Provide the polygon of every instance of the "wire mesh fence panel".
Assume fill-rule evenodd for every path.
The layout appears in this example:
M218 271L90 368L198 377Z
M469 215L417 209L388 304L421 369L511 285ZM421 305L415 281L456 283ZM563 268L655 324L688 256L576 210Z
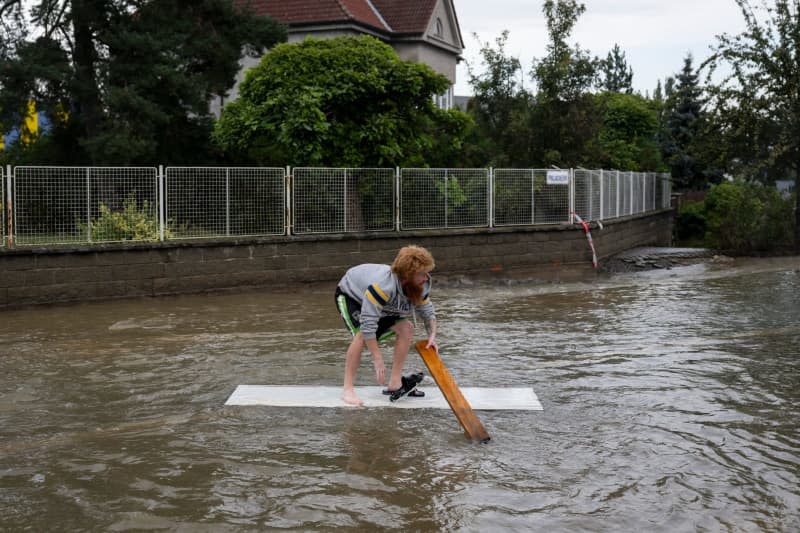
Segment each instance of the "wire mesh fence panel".
M619 171L606 171L602 171L603 194L602 219L614 218L618 216L619 204L619 189L618 185L619 181Z
M16 167L14 173L14 232L16 245L63 244L82 242L108 242L130 240L154 240L158 239L157 174L156 168L45 167Z
M656 174L652 172L647 172L645 180L645 211L651 211L656 209Z
M569 219L569 184L548 184L546 169L495 169L493 173L494 178L493 195L494 222L498 226L513 225L550 224L563 222Z
M413 229L488 226L488 194L489 173L488 169L401 169L401 229Z
M281 168L189 167L170 167L165 170L166 222L166 238L179 239L269 235L284 234L285 170Z
M626 216L631 214L632 200L632 181L633 172L628 171L619 173L619 196L620 200L619 201L620 209L619 216Z
M633 213L643 213L645 210L644 198L645 192L645 172L633 172Z
M501 226L516 225L530 225L535 223L535 213L534 209L536 192L536 184L535 171L531 169L494 169L493 174L493 218L495 225Z
M669 179L670 175L666 173L657 173L655 179L655 201L656 209L668 208L670 201L670 186Z
M91 211L89 232L89 240L93 242L117 242L130 240L145 241L155 241L160 239L160 231L158 211L158 183L157 168L91 168L89 173L90 179L90 201Z
M241 236L280 235L285 233L286 170L282 168L230 168L228 178L228 198L226 228L226 235Z
M336 169L314 168L295 168L293 172L292 203L292 224L294 234L321 233L337 233L383 231L390 231L394 230L395 182L394 170L385 168L340 168Z
M601 213L601 170L591 170L577 169L574 171L575 189L575 211L585 220L594 220L602 218Z

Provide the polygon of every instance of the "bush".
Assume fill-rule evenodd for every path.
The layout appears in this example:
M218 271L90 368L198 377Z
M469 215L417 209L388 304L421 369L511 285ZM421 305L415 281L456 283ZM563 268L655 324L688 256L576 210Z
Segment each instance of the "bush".
M696 245L702 245L705 236L707 225L704 202L690 202L682 205L676 220L675 231L676 239L680 244L689 246Z
M90 234L93 241L122 241L126 240L149 241L157 241L160 237L158 217L154 210L146 200L142 202L141 208L137 207L136 197L132 194L125 199L122 211L113 211L101 202L99 208L100 215L91 221ZM86 231L85 224L81 230Z
M791 197L783 197L776 189L765 187L759 184L743 182L725 182L712 187L705 202L705 210L707 227L706 236L706 244L711 247L740 252L775 249L792 244L794 228L793 201Z

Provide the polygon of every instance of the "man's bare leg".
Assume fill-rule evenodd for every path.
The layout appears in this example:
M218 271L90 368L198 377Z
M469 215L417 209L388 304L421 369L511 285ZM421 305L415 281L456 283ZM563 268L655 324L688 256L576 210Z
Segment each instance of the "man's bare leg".
M388 385L388 390L393 391L399 389L402 385L401 378L404 365L413 339L414 329L413 323L408 320L402 320L394 325L392 329L396 334L396 340L393 353L391 374Z
M363 402L356 394L354 388L354 381L359 366L364 345L363 336L360 331L354 337L347 351L346 356L343 391L341 398L347 404L358 406L362 406Z

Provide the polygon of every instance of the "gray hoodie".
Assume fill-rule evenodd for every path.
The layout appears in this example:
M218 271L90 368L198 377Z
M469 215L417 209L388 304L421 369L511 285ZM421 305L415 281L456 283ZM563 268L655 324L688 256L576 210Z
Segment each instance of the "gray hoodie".
M370 339L375 338L379 319L385 316L409 316L413 313L417 313L422 317L428 332L430 320L435 320L434 307L429 298L431 286L430 276L423 287L423 302L419 305L412 304L403 292L399 279L391 270L390 265L378 264L362 264L349 269L339 283L339 287L343 293L361 303L361 314L360 319L361 329L364 339Z

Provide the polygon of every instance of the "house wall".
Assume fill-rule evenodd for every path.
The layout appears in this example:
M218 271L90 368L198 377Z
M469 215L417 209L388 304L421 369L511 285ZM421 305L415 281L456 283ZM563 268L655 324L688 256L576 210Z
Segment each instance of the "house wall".
M393 44L393 47L401 59L408 61L427 64L435 71L447 77L451 84L454 84L456 80L456 72L457 60L454 55L443 50L429 45L425 45L418 43L406 43L398 42Z
M24 306L177 294L273 288L313 282L335 283L349 266L365 262L390 263L399 247L411 243L428 247L436 257L436 277L466 276L507 278L521 275L537 279L595 278L586 238L579 226L551 226L487 228L359 235L291 236L217 242L179 242L103 245L68 248L0 249L0 310ZM670 245L672 229L672 210L663 210L607 221L603 230L593 229L593 238L600 258L607 258L628 249L644 245Z

